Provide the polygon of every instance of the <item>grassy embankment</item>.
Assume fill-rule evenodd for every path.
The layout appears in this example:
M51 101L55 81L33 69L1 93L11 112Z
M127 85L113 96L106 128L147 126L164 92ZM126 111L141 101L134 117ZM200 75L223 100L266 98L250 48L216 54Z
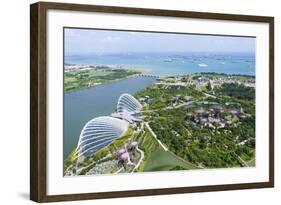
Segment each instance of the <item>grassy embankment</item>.
M195 169L199 168L175 155L169 151L165 151L158 143L154 137L152 135L146 127L143 132L138 136L139 146L144 152L145 153L145 157L144 161L140 167L138 171L142 171L146 172L151 171L160 171L179 170L184 170Z

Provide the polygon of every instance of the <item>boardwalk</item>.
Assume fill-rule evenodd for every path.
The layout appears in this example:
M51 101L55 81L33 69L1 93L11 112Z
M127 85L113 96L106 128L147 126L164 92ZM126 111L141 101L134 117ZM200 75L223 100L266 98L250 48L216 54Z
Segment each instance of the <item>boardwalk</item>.
M139 148L137 145L136 149L140 154L141 156L138 162L135 167L132 171L132 173L138 169L140 165L143 161L144 157L144 152L140 149Z
M166 151L168 151L168 147L167 149L166 146L163 144L162 143L157 137L156 135L151 128L147 122L145 122L145 125L151 133L152 135L157 141L162 148Z

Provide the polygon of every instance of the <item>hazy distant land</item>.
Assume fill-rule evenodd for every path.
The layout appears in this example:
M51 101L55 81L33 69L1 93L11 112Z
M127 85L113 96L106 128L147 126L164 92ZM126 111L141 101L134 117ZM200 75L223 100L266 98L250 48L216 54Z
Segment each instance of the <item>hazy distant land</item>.
M139 74L143 74L145 72L140 70L124 69L118 66L113 67L107 66L102 66L82 65L70 64L66 63L64 67L64 91L66 92L70 92L76 90L78 90L82 88L93 87L97 85L115 81L116 80L120 80L132 76Z

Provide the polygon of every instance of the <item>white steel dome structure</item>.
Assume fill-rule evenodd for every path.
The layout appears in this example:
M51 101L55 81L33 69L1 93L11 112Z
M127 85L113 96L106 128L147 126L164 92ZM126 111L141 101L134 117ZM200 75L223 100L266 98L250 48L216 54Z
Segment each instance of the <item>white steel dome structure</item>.
M83 155L88 156L94 153L113 142L117 137L121 136L127 131L129 124L128 122L123 120L111 117L103 116L102 117L98 117L93 119L86 123L86 124L83 128L80 135L78 145L77 144L78 157L79 157Z
M117 105L117 113L128 112L137 112L141 110L142 108L142 106L132 95L125 93L119 97Z

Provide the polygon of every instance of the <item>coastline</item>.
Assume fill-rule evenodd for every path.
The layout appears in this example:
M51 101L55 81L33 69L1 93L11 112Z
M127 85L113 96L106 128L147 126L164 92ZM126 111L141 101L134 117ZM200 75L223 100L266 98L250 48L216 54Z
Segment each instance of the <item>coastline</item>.
M66 94L78 91L80 90L93 88L98 86L101 85L107 84L135 77L139 77L141 75L145 75L150 73L150 70L148 69L124 69L127 70L132 70L141 73L125 76L127 77L122 78L118 78L113 80L109 80L105 82L101 83L97 83L90 86L84 87L79 87L79 88L68 91L65 91L64 89L64 94ZM242 77L249 78L253 78L257 77L255 75L247 74L242 74L238 73L234 74L223 73L215 72L194 72L194 73L178 75L167 75L159 76L160 78L175 77L185 76L192 75L194 76L199 75L208 75L213 76L211 75L219 76L223 76Z

